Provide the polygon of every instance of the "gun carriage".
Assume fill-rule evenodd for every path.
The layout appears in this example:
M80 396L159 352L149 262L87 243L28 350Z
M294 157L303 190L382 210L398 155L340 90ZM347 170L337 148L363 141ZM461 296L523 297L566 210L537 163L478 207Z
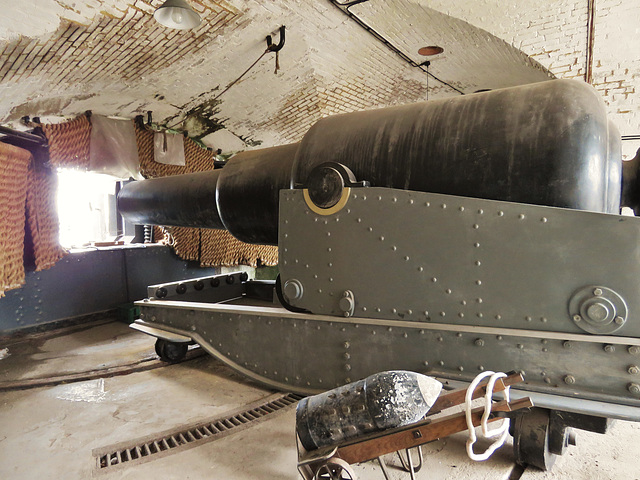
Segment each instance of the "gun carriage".
M483 370L516 371L527 376L511 393L513 399L531 397L537 408L514 423L516 458L544 469L568 446L570 426L605 433L610 419L640 420L640 224L637 218L620 215L620 205L638 209L635 161L622 164L620 138L595 90L579 81L553 81L418 104L327 117L317 122L297 144L239 153L220 170L135 182L122 189L118 200L121 213L136 223L225 229L241 241L278 245L280 277L275 283L251 280L242 272L149 287L149 298L139 302L142 314L134 327L158 337L158 353L166 359L178 358L192 341L245 375L275 388L305 394L318 393L384 370L410 370L435 377L451 388L461 387Z

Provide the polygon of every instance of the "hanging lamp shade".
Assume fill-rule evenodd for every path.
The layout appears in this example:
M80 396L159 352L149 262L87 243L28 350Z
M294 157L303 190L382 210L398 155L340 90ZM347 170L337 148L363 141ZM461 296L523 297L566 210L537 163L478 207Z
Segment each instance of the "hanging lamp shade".
M197 27L201 22L201 18L185 0L168 0L154 12L154 17L156 21L165 26L170 28L186 30Z

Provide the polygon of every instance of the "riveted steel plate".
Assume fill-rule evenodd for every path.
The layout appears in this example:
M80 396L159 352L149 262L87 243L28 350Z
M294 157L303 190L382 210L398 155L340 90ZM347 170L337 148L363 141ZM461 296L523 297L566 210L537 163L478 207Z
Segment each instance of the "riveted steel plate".
M301 190L282 190L280 199L280 273L283 282L295 279L302 285L304 294L290 303L314 313L343 316L339 301L345 291L353 292L355 316L422 323L436 322L453 325L475 325L514 329L582 333L569 313L569 302L574 292L590 285L603 286L621 296L628 308L626 322L614 334L627 337L640 337L640 297L637 292L640 275L640 219L636 218L564 209L383 188L352 189L347 205L334 215L320 216L308 210Z
M191 337L211 354L224 361L245 375L279 389L304 393L315 393L354 381L383 370L404 369L456 380L469 381L483 370L505 371L516 370L525 372L526 382L523 389L571 399L581 399L640 407L640 395L631 393L627 387L639 376L629 373L629 366L640 359L631 346L640 344L638 340L618 337L598 337L587 334L559 334L528 330L511 330L459 325L454 327L442 324L381 320L362 318L339 318L321 315L299 314L275 308L151 300L137 303L145 317L145 322L166 330ZM601 343L608 338L614 340L613 344ZM605 344L614 349L605 352Z

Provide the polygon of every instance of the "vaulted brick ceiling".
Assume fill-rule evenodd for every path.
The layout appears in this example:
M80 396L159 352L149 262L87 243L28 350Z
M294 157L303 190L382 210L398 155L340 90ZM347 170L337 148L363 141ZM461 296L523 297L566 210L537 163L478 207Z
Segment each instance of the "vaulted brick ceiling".
M223 1L188 0L202 17L202 25L191 31L170 30L154 22L153 13L163 0L33 0L4 5L0 28L0 123L11 123L23 116L72 115L88 110L107 115L130 117L151 110L155 121L189 129L191 135L202 136L222 126L251 143L270 145L296 141L320 116L427 99L427 83L430 98L471 93L479 89L505 87L549 79L548 71L511 45L482 29L411 0L370 0L353 5L348 12L328 0ZM272 34L277 43L279 26L286 25L286 45L279 54L280 69L275 73L275 54L267 53L241 81L217 98L223 89L249 67L266 49L265 35ZM427 60L416 53L420 46L441 45L446 51L431 58L430 72L446 84L428 76L418 64ZM379 39L365 29L362 24L379 33Z

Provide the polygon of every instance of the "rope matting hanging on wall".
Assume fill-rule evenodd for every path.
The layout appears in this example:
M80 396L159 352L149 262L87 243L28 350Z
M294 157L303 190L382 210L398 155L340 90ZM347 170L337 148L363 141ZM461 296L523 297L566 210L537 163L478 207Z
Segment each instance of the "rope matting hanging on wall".
M277 247L268 245L257 245L244 243L237 240L226 231L222 230L208 229L201 229L201 247L200 258L201 266L225 266L246 265L257 266L258 264L272 266L278 264L278 252Z
M43 165L38 165L34 162L29 170L28 177L27 206L28 222L33 242L36 271L40 271L51 267L68 252L59 244L59 222L57 210L57 175L49 168Z
M54 167L61 167L76 168L84 170L88 170L90 165L89 160L91 129L91 124L87 116L82 115L74 119L66 122L55 124L42 124L41 126L47 138L49 146L49 157L50 164Z
M232 266L242 264L256 267L259 263L263 265L276 265L278 261L278 252L276 246L255 245L247 244L236 239L225 230L198 229L182 227L167 227L166 231L170 236L169 244L173 246L177 255L186 260L198 260L202 266ZM202 148L189 138L184 138L185 162L184 166L162 164L154 161L154 144L153 131L147 129L136 123L136 135L141 171L145 177L158 177L211 170L214 168L215 155L210 151Z
M29 151L0 142L0 297L4 296L5 291L20 287L25 281L24 259L25 207L28 181L27 176L32 157Z

